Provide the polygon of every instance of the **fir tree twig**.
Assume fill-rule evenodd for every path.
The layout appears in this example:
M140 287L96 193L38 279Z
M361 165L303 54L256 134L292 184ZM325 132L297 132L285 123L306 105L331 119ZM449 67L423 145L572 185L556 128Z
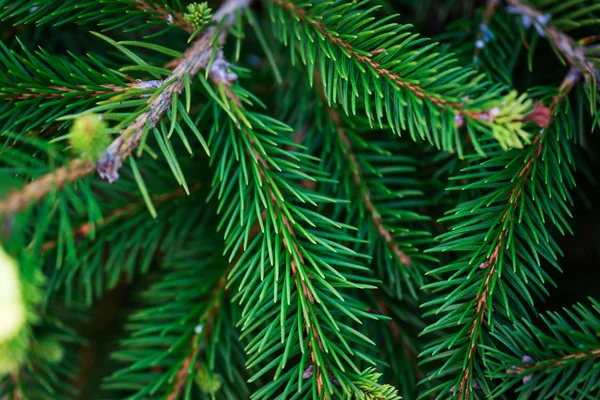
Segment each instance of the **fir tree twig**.
M105 217L94 222L95 223L86 222L74 228L71 232L72 235L79 239L88 236L92 230L92 226L99 227L107 224L118 218L129 215L139 208L145 209L145 203L142 198L140 201L123 206L112 211ZM155 207L167 201L183 196L187 194L184 188L179 188L177 190L152 197L152 203ZM56 247L59 241L55 239L46 242L42 245L40 251L43 252L48 251ZM201 185L195 185L190 187L190 194L199 188Z
M490 363L490 378L503 379L503 384L498 386L491 397L501 396L509 391L519 394L519 400L534 397L539 399L568 398L597 398L600 387L597 365L600 358L600 342L596 333L600 325L598 301L591 298L589 306L578 303L559 312L550 312L539 315L539 323L523 319L511 325L500 326L493 334L502 346L496 347L485 346Z
M507 373L512 373L520 375L526 375L538 371L551 369L560 367L570 362L577 362L587 360L591 360L596 358L600 358L600 348L589 351L568 354L557 358L551 358L531 363L532 362L525 362L510 369Z
M340 115L333 107L329 106L323 90L320 74L316 73L315 80L315 85L326 108L330 118L336 128L336 133L339 139L343 149L343 153L349 163L349 168L355 183L360 193L360 198L371 216L372 222L376 227L379 234L384 240L387 246L397 259L400 264L406 267L412 266L412 262L411 258L407 253L403 251L395 240L392 233L386 224L373 201L371 192L368 184L363 177L363 173L359 163L353 151L352 145L344 129Z
M272 187L270 180L266 178L266 174L270 173L271 169L267 161L256 148L256 143L254 137L247 131L245 127L240 126L242 133L246 136L249 143L247 150L249 157L254 158L257 162L257 166L261 179L267 186L267 190L272 207L277 210L281 217L283 225L288 228L288 234L292 241L293 250L288 248L288 243L284 238L284 234L281 235L283 248L297 255L299 263L304 263L304 256L295 240L297 236L294 228L289 218L284 205L281 202ZM311 339L309 345L311 349L310 354L311 365L316 367L315 371L317 384L317 389L319 397L323 394L325 399L329 399L329 395L327 391L323 392L323 373L327 374L327 371L322 371L322 367L316 362L315 355L313 348L316 343L323 352L322 338L319 331L315 326L316 322L303 313L303 317L307 334L315 340ZM295 257L292 257L291 264L291 273L297 292L305 298L312 304L315 302L314 296L306 285L303 279L298 276L298 265ZM243 105L240 98L228 88L228 83L218 79L218 77L211 75L215 83L221 87L228 98L240 107Z
M200 335L206 337L210 336L212 329L212 325L217 314L221 306L221 301L224 291L226 291L226 285L227 281L226 277L234 264L231 264L227 270L227 271L216 284L211 296L211 304L200 319L202 321L203 327L202 331L193 335L191 342L191 348L190 352L183 362L180 368L175 375L175 383L172 390L166 398L166 400L174 400L178 399L179 394L186 384L190 368L198 350L197 343Z
M586 59L584 47L577 45L575 40L552 24L546 24L549 16L530 6L521 0L506 0L509 5L507 11L520 15L524 18L528 18L536 27L540 31L546 32L549 41L560 53L564 58L569 66L578 68L581 71L586 82L593 76L597 74L594 64Z
M23 399L19 386L19 378L17 373L11 375L11 379L12 379L14 385L13 390L13 400L21 400Z
M489 258L478 267L487 271L483 280L482 287L476 295L475 310L475 317L470 328L468 336L470 344L466 356L466 361L458 391L465 398L469 398L471 376L473 364L477 350L478 338L481 333L484 319L487 309L488 297L492 280L497 270L499 260L500 250L505 246L509 233L508 225L504 221L514 217L517 211L520 197L534 166L536 160L542 153L549 129L545 127L534 139L532 145L536 149L529 153L529 158L519 172L513 188L508 197L507 207L498 223L503 226L495 240L496 244ZM565 99L568 94L580 78L579 69L571 68L561 84L558 93L553 98L550 106L552 116L560 102Z
M181 93L185 84L185 76L193 77L203 68L207 66L212 53L214 38L217 30L214 26L206 29L202 35L189 47L173 72L164 82L172 82L154 99L149 104L149 110L140 115L113 141L100 160L94 165L84 158L73 159L69 164L49 173L26 185L21 189L10 194L7 199L0 201L0 214L20 211L30 204L39 200L53 190L62 188L66 184L88 175L97 170L101 177L113 183L118 177L118 170L124 161L140 143L143 133L148 122L154 127L170 107L173 95ZM225 20L223 24L227 26L235 22L232 13L249 5L250 0L227 0L223 5L214 15L213 19L217 21ZM222 44L227 34L227 29L221 29L217 42L218 46Z
M240 258L244 253L240 251L235 259L229 265L226 272L218 281L211 297L213 302L201 319L204 323L203 330L192 337L191 344L192 348L189 354L184 361L175 378L175 383L171 392L166 398L166 400L176 400L181 390L186 385L190 365L194 358L197 350L196 344L199 335L202 334L206 337L210 336L212 329L212 325L217 314L221 306L220 300L224 292L228 291L227 284L227 277ZM252 227L249 236L252 240L260 231L260 224L258 222Z
M298 20L304 22L313 27L332 44L343 49L346 54L354 58L368 69L374 71L381 77L388 80L398 87L407 89L413 93L417 98L427 100L436 107L453 112L458 126L463 126L464 117L474 120L479 120L489 122L494 122L496 115L496 110L493 109L480 111L467 110L460 102L452 102L428 91L417 83L413 83L405 80L399 75L386 68L371 57L387 51L382 48L370 51L370 55L366 55L358 51L341 37L333 34L321 23L317 20L309 17L303 9L288 0L269 0L274 4L286 11Z
M0 101L17 101L26 100L34 98L54 99L63 98L68 93L87 92L84 94L70 96L71 99L88 98L94 97L110 93L121 93L125 92L129 89L135 89L139 90L154 89L160 88L164 82L160 80L148 80L135 82L125 86L121 86L112 84L101 85L101 89L90 89L83 85L76 86L79 90L71 87L61 86L49 86L48 89L54 91L53 93L38 92L26 87L22 89L29 90L29 93L4 93L0 94ZM142 97L150 97L150 94L139 96Z
M183 30L191 34L195 31L190 24L190 23L186 21L181 13L173 11L170 11L158 5L157 2L153 2L153 4L149 4L147 0L134 0L136 4L136 8L142 10L151 12L157 14L158 17L173 24L179 25Z

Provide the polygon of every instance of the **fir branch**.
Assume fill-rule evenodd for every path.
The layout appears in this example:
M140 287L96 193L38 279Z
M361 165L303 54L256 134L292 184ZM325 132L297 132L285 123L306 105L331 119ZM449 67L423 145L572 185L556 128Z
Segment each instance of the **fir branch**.
M54 190L62 188L66 184L77 180L88 175L96 169L101 177L113 182L119 177L118 170L126 159L140 143L144 131L148 123L153 128L170 108L173 95L180 94L184 88L186 76L193 77L209 63L213 49L214 37L217 32L216 27L209 27L203 33L186 51L183 57L171 74L165 81L169 85L160 89L160 94L149 103L149 110L136 118L110 145L96 165L92 165L88 160L81 158L74 159L69 164L41 177L26 185L21 189L10 194L6 200L0 201L0 215L5 213L10 214L22 210L30 204L38 201ZM214 15L213 19L217 21L224 20L224 24L228 26L234 22L233 14L238 10L248 6L250 0L227 0L223 5ZM216 41L220 46L225 39L227 30L222 29Z
M100 227L120 218L126 216L131 215L134 211L145 208L145 204L143 198L141 200L124 206L111 211L107 216L96 220L94 223L86 222L72 229L71 234L74 238L81 239L86 237L91 233L93 228ZM158 206L163 203L188 194L183 187L169 193L165 193L160 195L152 196L152 203L154 206ZM58 238L46 242L41 246L40 251L43 252L49 251L56 247L59 242ZM191 193L198 189L201 185L195 185L190 188L190 193Z
M230 263L225 273L217 282L211 296L212 300L211 304L201 319L203 321L202 332L198 333L192 338L191 343L192 349L184 361L176 375L174 386L166 400L176 400L179 394L187 381L190 365L193 361L198 350L196 344L201 333L207 339L212 332L212 328L215 319L222 305L220 300L225 292L228 291L227 282L227 277L244 252L239 252L234 262ZM257 222L252 228L249 235L252 240L260 231L260 224Z
M291 14L295 18L302 22L306 22L313 27L332 44L343 48L346 53L356 59L362 64L371 68L380 76L388 79L401 88L406 88L411 91L414 95L421 99L426 99L434 105L444 109L450 110L459 117L466 116L474 120L483 120L493 122L493 118L488 111L474 112L463 108L461 103L452 102L431 93L419 85L414 83L403 80L401 76L384 67L378 62L371 57L386 52L386 49L376 49L370 51L370 56L362 53L354 49L352 45L348 43L342 38L331 33L325 26L315 19L309 18L304 9L297 6L290 1L286 0L270 0L274 4L282 8Z
M480 142L476 132L496 138L503 148L520 147L529 142L529 135L524 128L524 119L532 110L532 103L526 97L499 85L494 85L472 69L460 67L448 53L431 53L436 43L416 47L427 40L405 31L409 26L390 23L391 17L375 23L371 15L376 8L362 9L369 2L347 3L339 0L332 2L301 3L294 0L266 0L276 32L284 29L284 36L276 34L284 43L292 48L292 62L297 51L311 74L317 68L321 69L328 101L340 103L347 114L356 114L357 98L364 96L364 111L372 124L383 126L384 120L397 135L407 129L414 140L423 139L442 149L463 155L463 138L458 132L458 128L467 126L471 140ZM433 71L447 71L441 80ZM310 44L294 48L296 42L304 42ZM417 126L417 120L429 121ZM477 142L476 150L481 153L481 148Z
M498 396L516 386L514 391L519 394L519 399L531 398L546 399L559 397L570 398L595 398L600 388L600 382L597 378L597 364L600 358L600 342L597 334L600 330L600 302L590 298L591 307L578 304L558 312L552 312L540 315L542 323L538 325L524 319L512 325L502 326L493 334L503 346L499 348L486 347L491 364L490 373L491 377L504 380L504 384L500 386L494 394Z
M161 6L154 0L151 5L148 0L133 0L136 5L135 7L140 10L149 12L155 14L159 18L172 24L178 25L185 31L191 34L195 31L190 24L183 18L183 14L179 12L175 12L174 10L169 10Z
M101 177L113 183L118 177L118 170L124 161L140 143L147 123L153 128L171 106L171 102L174 94L180 94L184 88L186 74L192 79L202 68L206 68L212 55L214 45L222 45L227 35L227 29L218 30L214 26L206 29L200 38L193 43L186 51L181 61L165 81L171 83L154 99L149 104L150 110L137 118L109 147L104 154L103 158L96 164L96 169ZM218 22L223 20L225 28L235 22L234 14L238 10L248 6L251 0L227 0L214 15L213 19ZM219 35L215 41L215 35Z
M78 2L59 0L46 0L42 2L26 0L0 0L0 21L13 20L13 25L19 27L25 24L35 24L39 26L45 24L52 24L56 26L74 22L78 24L96 23L108 30L121 27L126 23L139 18L144 21L137 21L132 29L136 30L148 26L167 25L167 29L173 26L178 26L189 34L194 31L182 16L180 1L174 2L175 8L167 5L166 1L152 0L111 0Z
M523 362L522 364L512 367L508 370L508 374L528 375L534 372L550 370L551 369L562 367L567 364L573 362L577 363L578 362L592 360L600 357L600 348L582 352L572 353L555 358L532 362Z
M219 145L214 151L222 156L218 161L213 193L219 196L219 210L225 212L219 227L227 226L225 237L227 251L235 254L240 248L245 250L243 258L237 263L229 277L232 283L240 280L238 296L245 305L240 323L245 329L244 335L257 331L246 350L252 355L247 364L252 367L266 360L259 350L270 347L271 361L251 378L251 383L274 368L274 380L254 394L256 398L269 398L283 385L285 399L299 379L298 388L301 392L311 387L316 397L328 399L335 395L346 397L353 393L358 397L362 393L353 381L359 371L352 358L356 352L360 358L362 343L374 343L346 324L351 320L358 323L360 317L373 318L364 305L351 297L338 292L338 288L369 289L371 281L345 269L364 269L348 257L358 255L344 244L358 241L344 232L349 226L320 215L306 206L317 207L318 203L332 203L336 200L309 190L300 184L307 179L324 183L326 174L314 167L314 157L297 151L291 128L276 120L247 110L244 104L252 104L253 96L218 73L209 75L216 86L214 94L216 112L210 141ZM261 225L261 234L254 240L249 240L247 231L257 220ZM268 290L275 294L275 302L264 296L255 297ZM297 356L302 357L291 369L284 366ZM257 283L258 287L246 285L248 279ZM302 379L311 381L312 385L301 384ZM215 59L226 65L220 54ZM344 301L344 312L340 308L339 301ZM273 267L265 271L268 261ZM237 210L232 205L242 205ZM350 349L348 339L354 344Z
M20 89L26 92L4 92L0 93L0 100L9 101L18 101L27 100L35 98L42 98L46 100L64 98L66 94L79 93L75 95L68 95L69 99L91 98L113 93L123 93L131 89L140 90L156 89L161 87L165 83L161 80L149 80L147 81L139 81L131 83L125 86L120 86L112 84L99 85L100 89L90 88L83 85L78 85L74 87L60 86L50 86L46 89L52 92L41 92L31 88L25 87ZM150 97L150 94L143 94L138 97Z
M597 79L598 73L593 62L586 60L585 47L579 46L574 39L548 22L550 16L530 6L521 0L506 0L509 5L506 11L520 15L525 19L526 17L531 25L532 22L540 34L546 36L541 33L546 33L549 40L553 47L557 49L567 62L568 66L577 68L581 71L586 82L592 79Z
M275 193L272 180L266 177L272 173L271 167L258 149L256 141L245 126L240 125L241 132L246 136L249 146L245 149L248 156L257 161L258 172L262 181L266 183L268 197L272 208L281 216L282 229L287 229L290 238L291 248L282 231L280 236L283 248L291 254L297 255L298 259L292 256L291 265L291 276L294 282L297 293L307 299L311 305L315 303L314 295L298 273L298 269L304 267L305 261L304 256L297 243L298 238L293 224L288 217L289 213L286 206ZM325 400L330 398L327 391L323 392L323 374L329 374L325 367L316 362L314 347L318 346L320 350L324 350L319 330L315 327L320 323L302 312L306 332L311 338L309 345L311 349L310 355L311 365L316 368L317 393L320 398L323 394ZM210 75L213 80L225 94L230 101L242 108L242 101L228 86L228 82L224 81L217 75Z
M550 141L548 136L551 131L550 124L534 138L533 147L522 150L524 156L523 165L514 175L505 205L500 209L496 208L500 214L497 220L492 225L489 232L496 226L501 227L495 237L488 241L487 236L484 241L484 245L490 244L492 247L488 253L483 247L479 247L478 252L490 255L477 267L485 272L481 278L475 275L474 279L481 279L481 284L476 284L473 319L467 331L462 330L459 334L467 333L467 346L464 356L464 364L460 371L460 380L457 388L460 398L469 399L473 385L472 383L473 369L484 324L484 317L489 311L492 288L498 285L499 272L504 256L502 250L508 246L513 234L513 227L521 209L518 205L524 205L520 198L528 185L535 185L530 178L541 155L546 153L546 144ZM553 117L558 106L566 97L581 76L578 70L573 68L569 72L563 81L557 93L552 99L550 108ZM460 285L453 293L453 297L464 289L465 285ZM451 230L448 235L456 237ZM478 387L482 386L483 382L478 382ZM467 262L467 268L473 260ZM511 246L517 246L513 242Z
M418 208L427 202L421 195L423 187L416 176L419 163L418 159L407 155L412 150L420 149L420 145L405 140L385 142L381 139L367 141L366 137L372 129L367 120L360 116L346 116L337 105L328 103L321 80L321 74L315 71L313 88L301 77L289 76L290 85L281 89L282 98L277 103L285 105L281 111L284 120L290 121L297 131L305 136L304 142L310 154L314 154L322 160L323 169L336 179L335 183L323 183L318 190L337 198L347 199L348 204L338 203L331 212L352 226L365 226L358 235L366 244L356 246L355 251L368 253L372 258L370 262L377 277L400 299L408 292L411 297L416 298L423 279L423 275L429 268L425 263L433 260L419 253L419 247L429 247L431 236L425 222L428 218L419 213ZM303 114L296 114L299 96ZM377 137L381 138L387 132L378 132Z
M500 249L507 246L506 242L509 236L509 225L505 223L506 220L514 218L518 209L519 200L530 175L535 162L542 153L549 129L546 128L535 137L533 142L534 150L529 153L529 157L520 171L508 198L506 209L502 215L499 224L503 227L495 240L496 244L489 258L482 263L479 268L487 271L481 287L476 296L475 316L468 335L470 345L466 357L466 366L463 371L458 391L465 394L466 398L469 398L471 375L471 370L477 349L478 339L482 329L484 317L488 310L487 304L492 280L496 273L499 262ZM578 80L579 74L571 69L560 86L558 94L554 96L551 108L551 116L561 101L566 97Z
M0 215L5 214L11 214L25 209L29 204L34 203L40 200L53 190L63 188L68 182L73 182L92 173L96 169L90 162L84 159L77 158L71 161L68 165L61 167L54 171L41 177L26 185L21 190L11 192L5 200L0 201Z
M185 392L190 391L196 362L201 354L205 355L211 363L215 362L215 354L230 350L231 339L235 337L235 307L230 307L231 302L225 299L227 263L218 255L221 244L213 230L212 213L203 211L199 221L192 221L186 229L192 230L185 240L179 240L173 245L178 250L162 259L160 273L157 280L139 295L140 308L129 317L127 328L131 333L112 357L127 363L105 380L105 389L110 390L119 390L120 397L124 396L122 390L130 391L129 396L141 398L180 398L185 387ZM216 360L228 372L234 365ZM142 352L142 360L135 359Z
M344 149L343 153L350 165L350 171L360 194L360 198L370 215L373 223L376 227L379 234L384 240L389 249L396 258L400 265L407 267L412 267L412 262L411 257L405 252L400 247L394 238L392 233L385 223L381 215L373 201L373 197L370 190L367 182L363 177L363 172L355 154L354 154L351 142L346 133L342 123L342 118L334 108L330 106L326 106L329 115L336 129L336 132L341 144ZM328 103L321 83L320 74L315 74L316 83L317 89L323 101L323 105Z
M166 400L177 400L181 391L186 385L192 363L197 356L198 349L197 344L201 335L205 338L209 338L212 332L212 327L220 309L223 296L226 290L227 276L231 270L234 264L231 263L225 274L218 280L210 297L210 302L205 312L199 319L201 321L202 331L193 336L191 342L191 349L175 376L175 383L169 394L167 395Z

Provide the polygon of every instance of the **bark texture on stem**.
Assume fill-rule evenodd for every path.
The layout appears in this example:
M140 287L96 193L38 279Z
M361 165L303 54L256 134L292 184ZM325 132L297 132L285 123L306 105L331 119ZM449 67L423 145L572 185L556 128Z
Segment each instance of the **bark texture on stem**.
M554 25L547 23L550 16L528 5L521 0L506 0L509 5L507 10L512 13L521 15L524 19L526 18L533 23L537 30L546 33L548 39L552 44L564 58L568 65L579 69L583 75L585 82L589 80L591 76L599 74L594 65L594 64L586 59L585 52L585 47L577 44L575 40L568 35L561 31Z
M101 177L113 183L118 177L118 170L133 151L139 145L147 123L154 127L170 107L173 95L181 93L184 87L186 74L193 78L201 69L206 67L210 59L213 48L212 44L222 45L228 32L222 28L215 43L213 39L218 32L214 26L206 29L203 33L186 51L183 58L179 61L173 72L164 82L170 82L155 99L149 103L149 110L136 118L110 145L96 165L81 158L74 159L68 164L31 182L19 190L12 193L5 199L0 202L0 215L13 213L22 210L30 204L40 200L53 190L62 188L66 183L75 181L92 173L96 169ZM225 28L233 23L235 19L233 14L238 10L248 6L251 0L227 0L212 17L216 21L223 21Z

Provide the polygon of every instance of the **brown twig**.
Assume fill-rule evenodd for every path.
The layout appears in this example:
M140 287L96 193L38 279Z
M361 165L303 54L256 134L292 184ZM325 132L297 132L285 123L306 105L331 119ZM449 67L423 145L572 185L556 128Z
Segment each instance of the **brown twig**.
M209 336L212 331L212 325L216 316L221 306L220 302L222 293L226 290L225 288L227 280L226 279L227 272L224 276L219 279L211 296L212 301L202 317L199 319L204 322L205 326L202 332L194 335L191 342L191 350L181 365L174 378L175 382L172 389L165 399L167 400L176 400L184 386L186 385L190 366L198 351L196 343L200 335ZM231 265L228 270L229 272Z
M465 398L469 398L468 384L471 376L472 365L477 349L478 338L481 332L484 316L488 309L487 305L491 282L497 270L500 253L509 234L509 226L507 225L502 228L495 241L496 243L489 258L478 267L487 271L483 283L483 289L476 294L475 316L469 332L469 339L470 345L466 356L467 364L463 372L459 388L459 393L463 393ZM499 225L503 226L505 221L513 217L518 207L519 200L532 171L535 162L542 153L543 147L546 142L548 131L547 127L539 133L533 140L532 146L535 146L518 175L514 186L509 195L507 207L500 220ZM560 103L568 94L581 76L577 69L571 68L562 83L557 94L553 97L550 108L552 116ZM528 151L528 148L523 150Z
M518 366L513 367L506 372L514 374L529 374L537 371L559 367L572 360L579 361L600 358L600 349L595 349L590 351L568 354L558 358L552 359L547 359L528 363L524 363Z
M148 81L138 81L122 86L111 84L100 85L100 89L91 89L84 85L78 85L74 87L60 86L50 86L44 89L49 89L55 91L54 93L40 92L33 88L19 88L27 92L16 92L12 93L8 92L3 92L0 96L0 101L16 101L27 100L35 98L52 99L65 98L65 93L79 93L68 97L72 99L88 98L113 93L122 93L132 89L144 90L147 89L155 89L161 87L164 82L160 80L152 80Z
M188 372L190 366L198 350L196 344L199 335L202 334L208 338L212 332L212 326L221 306L220 300L223 293L226 291L227 277L242 255L244 251L240 251L229 265L226 272L218 281L211 295L212 303L201 318L205 325L201 333L196 333L192 339L192 348L182 365L176 374L175 383L171 392L167 395L166 400L176 400L179 394L187 382ZM250 230L249 237L251 241L260 231L260 225L257 221Z
M151 5L145 0L135 0L136 4L136 8L141 10L148 11L157 15L161 19L180 26L184 30L190 34L194 32L193 28L183 17L180 13L168 10L162 7L155 2Z
M305 263L304 256L297 243L297 235L293 224L289 219L285 205L279 200L272 186L272 180L267 178L268 174L272 173L270 165L258 150L259 146L253 137L242 124L236 124L237 128L248 140L249 145L245 150L249 157L254 160L261 180L266 188L267 197L281 220L281 235L283 248L291 254L290 271L295 284L296 291L314 305L315 298L303 279L298 273L299 266ZM315 368L318 396L324 395L324 399L329 399L329 394L323 391L323 373L327 373L324 367L318 365L314 350L315 343L323 351L323 344L319 331L310 317L302 313L308 337L314 337L309 341L311 365ZM236 113L243 107L241 100L229 87L230 83L221 77L222 74L211 75L211 79L223 92L228 99L237 106ZM290 241L286 240L283 230L287 231Z
M11 379L13 382L13 400L22 400L23 398L21 392L19 388L19 378L17 373L11 375Z
M44 175L36 180L26 185L21 190L10 193L7 199L0 201L0 215L4 213L10 214L21 210L30 204L38 201L53 190L62 188L67 182L71 182L90 174L96 169L88 160L78 158L73 160L68 164L48 174Z
M342 38L332 33L322 24L317 20L309 17L303 9L288 1L284 0L270 0L276 5L289 12L293 17L314 27L322 37L326 38L331 43L342 48L345 52L359 62L375 72L380 76L387 79L400 88L405 88L410 91L418 98L427 100L433 105L439 108L453 112L458 125L462 126L465 116L473 120L493 122L496 117L495 110L474 111L465 109L463 102L453 102L429 93L421 85L403 80L401 76L382 66L381 64L370 57L385 52L385 49L378 49L371 51L370 56L365 55L355 49Z
M149 110L138 117L109 147L104 154L103 158L97 163L96 168L101 177L113 183L118 177L118 170L124 161L140 143L146 124L150 123L150 128L154 127L171 105L173 94L180 94L184 88L186 74L193 78L202 68L207 66L212 53L213 45L221 46L224 42L227 35L227 29L220 29L216 42L214 38L217 33L217 28L213 26L206 29L200 38L195 41L186 51L181 61L165 81L174 81L158 95L149 105ZM224 27L231 25L235 19L232 13L249 5L250 0L227 0L223 5L214 15L213 20L218 21L224 20Z
M593 63L586 60L585 53L585 47L577 45L576 41L553 25L545 23L547 17L540 11L526 4L521 0L506 0L510 7L508 11L521 15L530 19L537 29L546 33L549 41L560 53L564 58L569 66L579 68L586 82L590 77L598 73Z
M170 107L173 94L179 94L183 90L186 75L192 78L203 68L207 66L212 52L213 38L217 32L215 26L206 29L202 35L187 49L183 57L173 72L164 82L172 82L155 98L149 104L149 110L143 113L121 133L119 137L115 139L95 166L83 158L74 159L69 164L43 176L10 194L6 200L0 201L0 214L17 212L34 202L38 201L54 189L62 188L66 183L71 182L88 175L97 170L100 176L112 182L118 179L118 170L127 158L139 144L147 123L154 127ZM234 22L233 13L249 4L250 0L226 0L222 7L215 13L213 18L217 21L225 20L224 25L229 25ZM228 32L222 28L216 41L217 45L222 45Z
M336 128L336 132L343 150L344 155L350 164L350 171L353 177L355 184L359 190L361 200L371 216L371 219L379 234L384 240L389 249L401 265L409 267L412 266L412 260L410 256L402 250L394 238L392 232L387 228L383 219L377 208L373 202L373 197L369 187L363 176L363 172L359 162L354 153L351 142L343 127L342 118L334 108L327 105L327 100L321 83L320 74L315 73L315 84L324 106L326 107L330 118Z
M80 225L72 229L71 235L79 239L83 238L89 235L92 230L93 225L99 227L107 224L118 218L129 215L145 204L143 200L119 208L112 211L105 217L98 220L93 223L87 222ZM152 203L157 206L165 202L182 196L186 194L185 188L180 188L172 192L152 197ZM58 240L51 240L46 242L41 246L40 251L45 252L51 250L58 244ZM190 193L198 189L201 185L195 185L190 187Z

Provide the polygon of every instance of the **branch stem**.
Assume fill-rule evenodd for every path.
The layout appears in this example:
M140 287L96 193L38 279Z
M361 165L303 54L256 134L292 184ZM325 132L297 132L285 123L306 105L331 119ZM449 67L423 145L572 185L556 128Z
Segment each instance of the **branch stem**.
M161 93L148 104L149 110L140 115L115 139L104 153L101 159L95 165L82 158L73 159L69 164L45 175L26 185L21 189L10 194L7 199L0 201L0 215L5 213L9 214L20 211L30 204L40 200L53 190L63 188L68 182L73 182L92 173L96 169L101 177L113 182L119 177L118 170L123 163L140 143L147 121L152 129L159 121L170 107L173 96L181 93L185 84L185 76L194 77L201 69L206 67L210 59L214 45L222 46L227 34L227 29L221 29L215 42L214 38L217 33L216 27L212 26L206 29L203 33L186 51L171 74L165 81L171 83ZM217 21L223 21L226 28L236 20L233 13L249 5L250 0L226 0L222 6L214 15L213 19Z
M258 149L259 147L254 138L243 125L236 123L237 128L246 137L247 145L245 151L251 159L255 160L260 179L266 188L266 196L271 202L273 209L277 210L276 214L281 220L281 231L279 236L282 240L283 249L289 252L291 256L290 267L290 272L295 284L296 291L314 305L315 299L303 278L304 274L298 272L306 262L297 242L297 235L293 222L289 219L286 205L280 201L273 186L273 180L268 177L273 172L268 162L261 154ZM326 367L319 364L315 355L315 345L323 351L323 345L320 333L316 326L318 322L314 320L313 312L308 314L302 313L307 335L310 339L309 346L311 350L310 355L312 366L316 375L317 391L320 398L322 394L324 399L329 399L329 393L323 390L323 373L327 373ZM237 114L243 106L241 100L229 87L231 82L221 79L219 74L210 74L213 82L231 103L235 105L234 109ZM285 239L284 228L291 241ZM237 115L243 120L242 115Z
M600 349L595 349L590 351L574 353L569 354L556 358L547 359L530 363L526 363L510 369L510 373L521 374L530 374L537 371L541 371L560 367L568 363L573 362L590 360L600 358Z
M508 11L521 15L530 19L537 26L535 27L546 32L548 40L560 53L570 67L574 67L579 69L583 75L585 81L589 81L590 77L598 73L595 68L594 64L586 59L585 52L585 47L579 46L573 38L561 31L554 25L542 23L547 17L540 11L528 5L523 0L507 0L509 7Z
M548 127L553 121L551 120L546 128L542 130L534 139L532 144L535 148L531 151L529 147L522 150L529 153L509 195L505 210L498 225L505 226L500 231L495 241L496 243L489 258L481 264L480 268L487 270L481 289L476 295L475 316L469 332L469 347L466 357L467 363L463 371L458 392L465 398L469 399L470 389L469 382L471 378L472 369L477 347L482 330L484 317L488 309L488 299L490 292L491 283L496 273L501 250L504 246L510 230L508 224L504 224L507 219L512 219L518 209L518 203L536 161L542 153L549 131ZM558 106L565 98L579 79L581 75L577 69L571 68L565 77L557 93L553 98L550 106L551 116L555 113Z
M380 237L383 238L387 246L399 263L406 267L412 266L412 261L410 256L402 250L394 238L392 233L386 224L373 201L373 197L370 188L363 175L363 172L359 162L353 150L352 144L343 126L342 119L338 112L332 107L327 105L328 103L322 86L320 74L315 73L315 84L324 105L327 109L330 118L336 128L336 132L345 157L350 165L350 172L359 191L361 200L369 213L372 221Z
M193 336L191 343L191 351L185 359L175 377L175 383L171 391L166 398L166 400L176 400L179 394L187 382L189 369L198 349L196 345L199 335L202 334L207 338L212 332L212 326L221 306L221 298L228 289L226 285L227 283L227 277L238 261L243 254L241 250L229 265L226 271L216 284L211 296L212 302L201 318L205 325L201 333ZM260 232L260 225L257 221L250 231L249 238L252 239Z
M159 18L169 22L173 24L178 25L185 31L191 34L195 31L192 26L186 21L180 13L168 10L166 8L162 7L154 0L152 5L146 0L135 0L136 6L137 9L147 11L156 14Z

